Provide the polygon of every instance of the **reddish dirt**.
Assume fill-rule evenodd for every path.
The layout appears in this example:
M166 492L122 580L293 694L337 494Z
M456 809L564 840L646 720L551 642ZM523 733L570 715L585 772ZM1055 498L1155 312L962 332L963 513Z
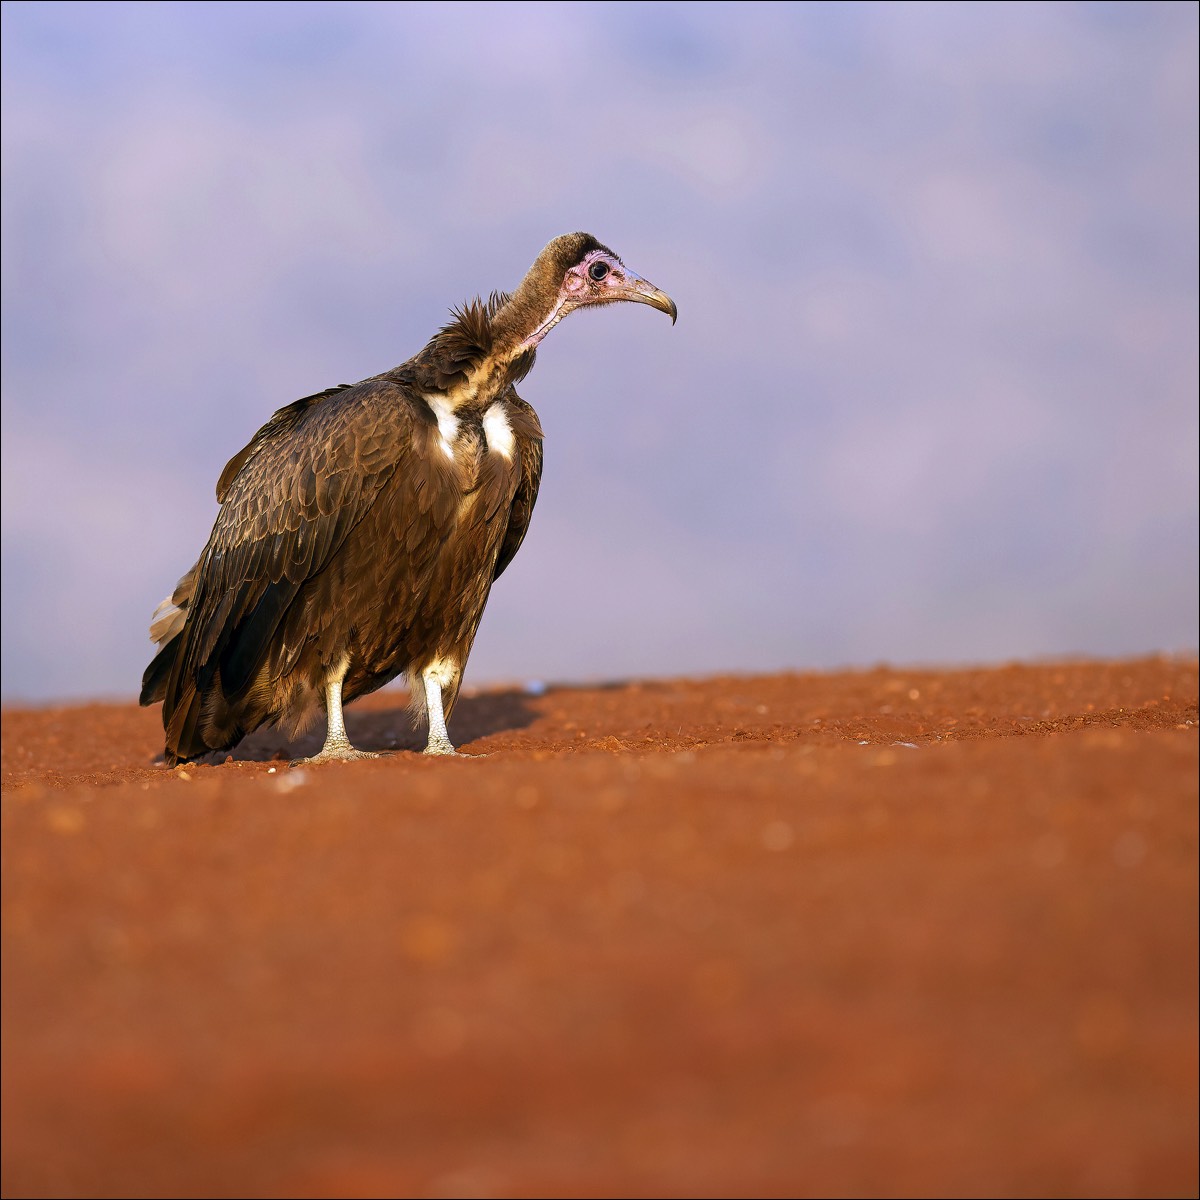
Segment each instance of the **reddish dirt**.
M278 740L260 736L228 763L167 770L151 761L161 746L158 713L121 705L3 713L3 1191L6 1196L1196 1195L1197 1187L1197 662L1156 658L947 671L893 670L490 692L464 698L450 730L477 759L429 760L405 751L373 762L288 769ZM365 747L416 746L400 694L384 692L350 709L350 736Z

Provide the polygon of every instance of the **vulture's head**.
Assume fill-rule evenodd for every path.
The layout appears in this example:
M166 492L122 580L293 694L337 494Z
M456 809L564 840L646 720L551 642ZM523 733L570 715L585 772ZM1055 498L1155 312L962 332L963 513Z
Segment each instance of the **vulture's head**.
M677 316L676 305L668 295L626 267L618 256L588 233L578 232L554 238L540 253L513 298L525 317L520 344L522 350L532 350L562 318L576 309L624 301L648 304L669 315L674 323Z

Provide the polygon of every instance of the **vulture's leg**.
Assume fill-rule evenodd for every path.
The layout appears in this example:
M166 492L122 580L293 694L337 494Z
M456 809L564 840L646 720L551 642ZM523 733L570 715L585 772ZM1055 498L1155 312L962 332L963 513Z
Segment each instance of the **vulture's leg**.
M380 753L360 750L353 747L346 734L342 706L342 686L350 661L346 658L336 667L331 669L326 677L326 696L327 730L325 742L322 749L318 754L307 759L299 760L293 765L310 764L380 757Z
M442 681L439 676L444 668L439 664L435 664L422 672L425 694L429 731L428 745L423 753L437 755L455 755L456 751L448 736L442 701Z

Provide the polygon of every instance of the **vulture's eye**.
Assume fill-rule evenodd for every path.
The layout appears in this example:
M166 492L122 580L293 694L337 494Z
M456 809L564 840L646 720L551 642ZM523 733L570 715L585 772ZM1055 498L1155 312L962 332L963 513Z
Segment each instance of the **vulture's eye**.
M592 263L588 270L588 274L592 280L598 282L603 280L609 273L610 269L607 264L601 261L597 261Z

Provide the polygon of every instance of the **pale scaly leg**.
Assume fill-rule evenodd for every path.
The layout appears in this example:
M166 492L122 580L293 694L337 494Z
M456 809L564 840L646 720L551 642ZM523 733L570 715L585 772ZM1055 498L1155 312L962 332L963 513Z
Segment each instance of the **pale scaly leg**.
M290 765L305 765L381 757L379 753L359 750L353 747L346 734L342 702L342 685L349 666L349 659L345 658L338 666L330 671L326 678L327 734L322 750L316 755L306 759L297 760Z
M428 743L424 753L434 755L456 755L456 751L448 736L442 701L442 682L438 677L442 669L440 664L435 664L422 672L429 729Z

